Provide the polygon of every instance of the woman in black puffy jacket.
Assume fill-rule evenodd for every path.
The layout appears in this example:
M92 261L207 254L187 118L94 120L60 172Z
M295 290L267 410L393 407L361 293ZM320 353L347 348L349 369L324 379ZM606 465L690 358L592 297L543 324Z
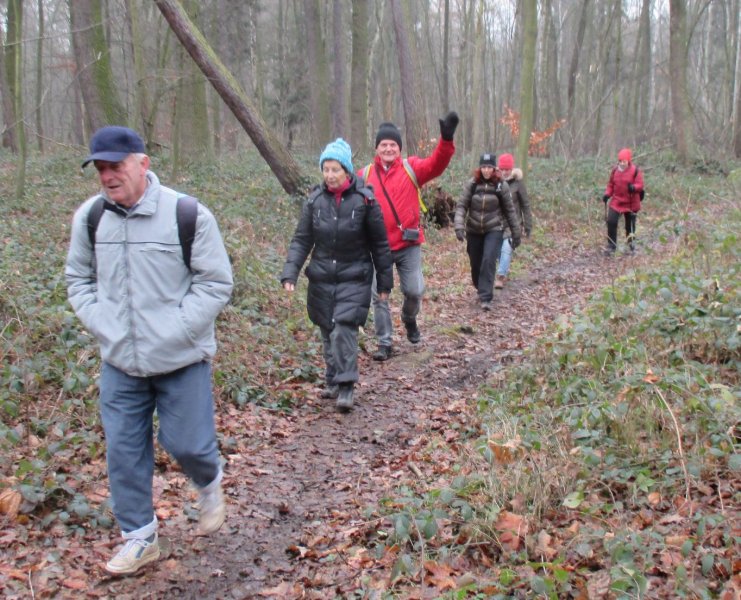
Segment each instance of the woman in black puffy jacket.
M520 243L520 224L507 183L503 181L496 169L496 158L494 154L486 153L481 155L479 168L474 172L474 177L466 186L457 204L454 221L455 233L459 241L467 240L467 251L469 256L473 286L477 288L481 308L485 311L491 310L496 269L500 254L505 229L508 227L512 234L511 241L512 247L516 248Z
M344 413L353 407L353 388L358 379L358 329L366 322L371 300L371 288L375 269L379 297L386 299L393 286L392 261L382 213L371 191L354 172L349 144L339 138L324 148L319 162L324 182L311 191L303 207L281 276L281 282L286 291L293 291L300 271L310 252L311 258L305 273L309 280L307 299L308 316L321 330L326 368L326 387L321 397L336 399L336 408Z

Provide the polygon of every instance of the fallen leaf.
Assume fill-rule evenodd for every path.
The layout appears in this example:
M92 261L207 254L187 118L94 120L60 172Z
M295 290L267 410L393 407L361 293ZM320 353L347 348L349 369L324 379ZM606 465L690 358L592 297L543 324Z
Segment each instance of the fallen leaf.
M0 493L0 512L6 515L13 520L17 517L19 508L22 501L22 495L17 490L9 488Z

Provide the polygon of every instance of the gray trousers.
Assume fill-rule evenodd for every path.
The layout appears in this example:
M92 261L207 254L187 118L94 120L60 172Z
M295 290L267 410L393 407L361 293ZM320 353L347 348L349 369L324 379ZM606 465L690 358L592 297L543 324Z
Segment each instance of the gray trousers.
M331 331L320 326L323 344L323 353L326 367L325 380L328 385L334 385L357 382L359 377L357 364L358 352L358 327L337 322Z
M398 273L401 290L404 298L402 306L401 317L403 322L410 322L415 320L420 310L422 298L425 287L422 272L422 266L421 245L415 245L396 251L392 251L392 259ZM391 346L393 330L392 319L388 300L382 302L377 294L375 274L372 286L372 294L376 337L379 345Z

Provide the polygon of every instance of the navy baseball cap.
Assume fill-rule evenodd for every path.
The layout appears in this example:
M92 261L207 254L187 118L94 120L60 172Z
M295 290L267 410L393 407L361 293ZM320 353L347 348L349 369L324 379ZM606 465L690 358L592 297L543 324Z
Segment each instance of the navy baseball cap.
M82 164L82 168L94 160L101 160L109 162L119 162L125 159L131 153L145 153L145 146L141 137L134 130L120 126L106 126L97 130L92 137L90 143L90 154Z

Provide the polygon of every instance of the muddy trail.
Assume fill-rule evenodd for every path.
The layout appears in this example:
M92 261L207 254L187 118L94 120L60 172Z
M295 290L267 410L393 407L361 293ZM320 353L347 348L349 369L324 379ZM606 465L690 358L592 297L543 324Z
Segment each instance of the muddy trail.
M224 480L228 514L226 525L211 538L196 537L192 494L181 474L162 468L155 482L163 558L136 577L115 579L101 575L90 595L123 598L351 598L353 589L385 589L392 566L369 556L362 543L376 525L364 512L407 480L435 480L434 463L414 460L425 447L429 432L444 430L454 439L456 422L464 423L479 386L491 376L522 359L524 350L561 314L566 314L617 276L647 260L645 255L602 258L595 247L565 247L533 261L496 294L492 312L482 312L468 278L465 250L453 240L445 240L424 256L428 291L420 320L423 341L414 347L407 341L399 324L399 292L393 293L391 302L396 324L394 356L383 364L369 358L376 345L370 335L361 335L360 384L356 391L356 408L347 416L336 413L331 400L318 399L318 387L307 396L311 399L287 415L252 406L242 410L222 403L218 418L245 421L243 436L222 448L227 463ZM92 531L91 538L102 564L119 541L113 534L104 543L95 539L101 531ZM451 276L461 283L449 292Z

